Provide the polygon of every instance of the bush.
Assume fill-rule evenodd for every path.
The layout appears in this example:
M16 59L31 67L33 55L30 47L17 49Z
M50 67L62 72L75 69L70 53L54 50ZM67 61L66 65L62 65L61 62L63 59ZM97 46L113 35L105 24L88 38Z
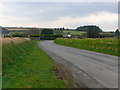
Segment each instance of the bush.
M53 35L53 30L51 29L43 29L41 33L42 34Z
M90 38L98 38L99 37L100 29L96 27L90 27L92 28L88 28L87 33L87 37Z
M27 35L20 34L16 35L18 34L14 35L11 36L13 37L27 37Z
M37 37L48 36L46 34L30 34L30 37Z

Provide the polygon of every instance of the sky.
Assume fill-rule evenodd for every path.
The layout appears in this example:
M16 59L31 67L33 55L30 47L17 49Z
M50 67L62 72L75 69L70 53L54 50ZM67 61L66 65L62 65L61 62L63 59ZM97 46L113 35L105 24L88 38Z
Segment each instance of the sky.
M80 26L87 25L96 25L100 27L103 31L115 31L118 27L118 2L0 2L0 13L1 11L0 18L0 26L16 26L20 27L21 26L25 27L29 27L48 28L56 28L61 27L70 28L74 29Z

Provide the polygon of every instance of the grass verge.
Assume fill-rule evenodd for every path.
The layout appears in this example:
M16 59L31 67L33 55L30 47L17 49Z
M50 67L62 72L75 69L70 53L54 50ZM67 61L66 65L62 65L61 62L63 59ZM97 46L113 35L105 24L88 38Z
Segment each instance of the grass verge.
M5 57L4 54L8 54L9 55L8 57L12 59L13 57L10 56L14 55L12 56L16 55L16 58L13 60L8 59L13 62L8 62L4 64L3 73L3 88L65 88L66 86L63 81L57 78L53 70L51 58L44 52L38 47L37 46L37 42L33 41L30 42L25 42L23 46L23 44L16 45L16 47L15 48L15 44L14 47L13 45L15 51L8 53L8 51L4 51L7 53L3 53L3 61L8 58ZM7 46L10 48L7 50L13 50L12 46ZM19 52L20 51L21 55L16 54L18 50ZM25 52L21 52L22 50ZM18 49L19 47L19 50ZM16 48L16 50L15 49Z
M53 69L56 75L59 79L63 80L67 87L71 88L69 89L74 88L79 88L79 90L85 90L85 87L79 84L75 81L74 81L70 71L69 71L61 64L54 62L53 63L53 68L55 69Z
M116 38L109 38L95 39L71 39L63 38L65 39L61 38L59 38L54 41L57 45L58 44L71 47L82 49L93 51L102 53L107 54L118 56L120 56L118 52L118 39Z
M70 87L75 88L73 87L79 88L80 86L80 85L73 81L71 74L66 71L62 66L55 62L41 49L37 46L37 42L35 41L27 41L25 42L20 44L16 44L12 43L11 44L7 44L4 46L3 47L3 78L2 82L3 84L3 88L66 88Z

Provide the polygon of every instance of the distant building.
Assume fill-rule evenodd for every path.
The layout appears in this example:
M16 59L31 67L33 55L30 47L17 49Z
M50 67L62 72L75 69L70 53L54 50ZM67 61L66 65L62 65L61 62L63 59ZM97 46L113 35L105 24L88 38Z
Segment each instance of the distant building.
M1 27L0 28L0 36L3 36L10 35L9 31L5 28Z
M69 34L65 34L64 36L63 34L63 38L71 38L73 36Z

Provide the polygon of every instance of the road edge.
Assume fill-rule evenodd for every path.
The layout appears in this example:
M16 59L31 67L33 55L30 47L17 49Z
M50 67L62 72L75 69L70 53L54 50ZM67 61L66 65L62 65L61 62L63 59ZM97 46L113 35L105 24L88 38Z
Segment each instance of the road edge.
M45 49L40 43L39 41L38 46L46 52L52 59L58 63L62 64L62 66L63 64L65 68L70 71L72 75L74 80L81 85L87 88L108 88L102 84L94 78L87 73L85 72L81 69L69 62L63 59L62 57L58 56L50 51Z

